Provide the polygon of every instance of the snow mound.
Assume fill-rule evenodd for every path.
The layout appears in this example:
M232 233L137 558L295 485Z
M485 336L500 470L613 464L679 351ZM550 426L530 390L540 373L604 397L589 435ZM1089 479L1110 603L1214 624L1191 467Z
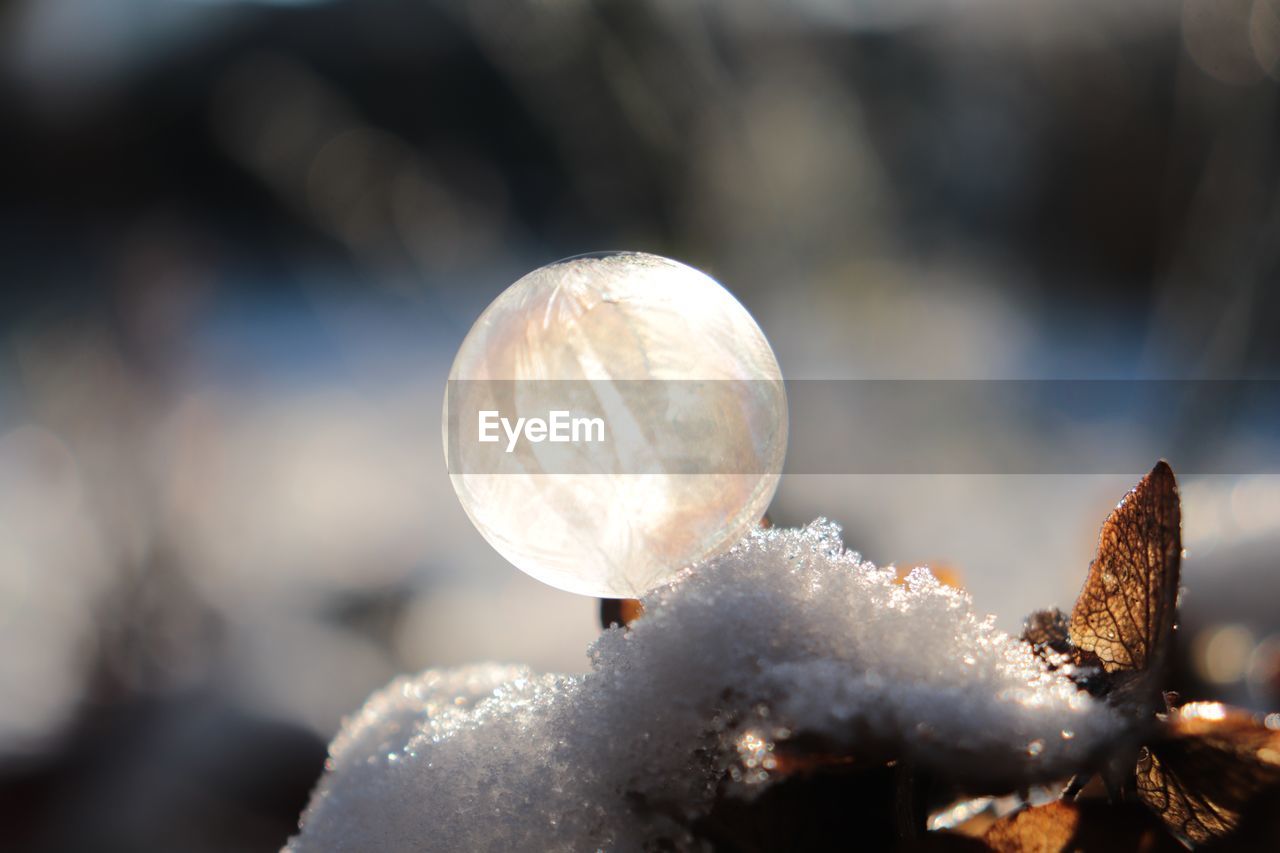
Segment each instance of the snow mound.
M1005 789L1068 775L1112 744L1124 725L1108 708L1045 667L1025 645L974 614L969 596L939 583L924 569L915 570L900 584L893 570L877 568L843 547L838 526L821 519L801 529L755 531L724 556L689 571L645 597L646 614L628 630L608 629L592 647L593 671L583 676L536 675L523 668L482 665L401 678L374 695L334 741L326 771L287 851L453 849L484 850L636 849L664 842L679 848L697 846L687 827L721 795L749 797L774 781L788 740L802 734L827 748L906 759L980 790Z

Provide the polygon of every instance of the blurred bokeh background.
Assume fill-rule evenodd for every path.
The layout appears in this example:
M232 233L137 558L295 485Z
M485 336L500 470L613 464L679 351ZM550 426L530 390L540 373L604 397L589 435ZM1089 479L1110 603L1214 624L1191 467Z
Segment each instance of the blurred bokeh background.
M546 588L508 567L467 523L446 477L439 435L444 378L457 345L484 305L524 272L560 257L611 247L669 254L717 276L758 317L789 378L1276 378L1280 355L1280 0L1083 0L735 0L413 0L10 0L0 10L0 849L269 850L289 835L341 717L395 673L488 658L580 671L598 627L596 602ZM826 515L844 523L848 544L878 562L946 564L1008 630L1037 606L1071 606L1104 516L1134 478L1115 476L785 476L771 515L784 524ZM1280 476L1184 477L1187 558L1179 689L1263 709L1280 707ZM1256 442L1276 442L1275 424L1255 424ZM1085 425L1122 440L1125 422Z

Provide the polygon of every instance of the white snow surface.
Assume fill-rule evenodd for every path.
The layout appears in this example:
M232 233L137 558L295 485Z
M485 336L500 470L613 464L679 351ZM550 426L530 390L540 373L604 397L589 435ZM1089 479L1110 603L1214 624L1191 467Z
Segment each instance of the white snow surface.
M644 598L645 614L629 630L606 630L592 648L593 671L580 676L538 675L522 667L487 664L401 677L372 696L332 742L329 762L288 851L382 850L632 850L666 841L680 850L699 846L686 827L720 795L749 797L774 781L770 758L773 745L802 733L826 738L834 749L891 754L965 782L977 792L1063 777L1114 742L1124 724L1110 709L1044 666L1025 645L974 614L970 598L918 568L899 584L894 569L876 568L842 546L839 526L821 519L803 528L755 531L725 555L687 572Z

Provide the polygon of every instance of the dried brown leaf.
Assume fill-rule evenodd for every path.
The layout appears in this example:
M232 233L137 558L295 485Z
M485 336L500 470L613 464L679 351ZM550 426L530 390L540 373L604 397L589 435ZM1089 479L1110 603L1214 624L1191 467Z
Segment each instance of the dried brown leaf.
M1161 739L1144 751L1138 763L1137 786L1139 797L1163 819L1171 831L1193 842L1201 843L1230 834L1253 804L1280 786L1280 733L1256 722L1250 714L1216 703L1191 703L1168 713Z
M1123 499L1104 523L1100 535L1098 552L1072 613L1069 626L1070 639L1083 661L1096 660L1106 673L1116 675L1112 682L1140 706L1153 706L1160 693L1159 679L1163 663L1167 658L1176 617L1181 549L1179 495L1172 469L1163 460Z
M991 849L1000 853L1055 853L1062 850L1109 851L1144 851L1150 853L1182 849L1148 813L1138 808L1096 802L1078 803L1060 801L1025 809L998 821L989 828L982 839Z

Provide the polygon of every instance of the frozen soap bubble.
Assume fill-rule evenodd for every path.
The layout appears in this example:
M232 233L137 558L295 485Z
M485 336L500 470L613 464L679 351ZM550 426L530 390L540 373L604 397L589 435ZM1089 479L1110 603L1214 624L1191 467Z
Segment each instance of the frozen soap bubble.
M766 338L746 310L711 277L675 261L642 253L612 253L567 259L535 270L508 288L480 316L462 344L451 370L444 414L445 450L453 485L468 516L490 544L518 568L547 584L576 593L605 597L636 597L687 567L729 550L762 516L777 486L786 446L787 410L779 366Z

